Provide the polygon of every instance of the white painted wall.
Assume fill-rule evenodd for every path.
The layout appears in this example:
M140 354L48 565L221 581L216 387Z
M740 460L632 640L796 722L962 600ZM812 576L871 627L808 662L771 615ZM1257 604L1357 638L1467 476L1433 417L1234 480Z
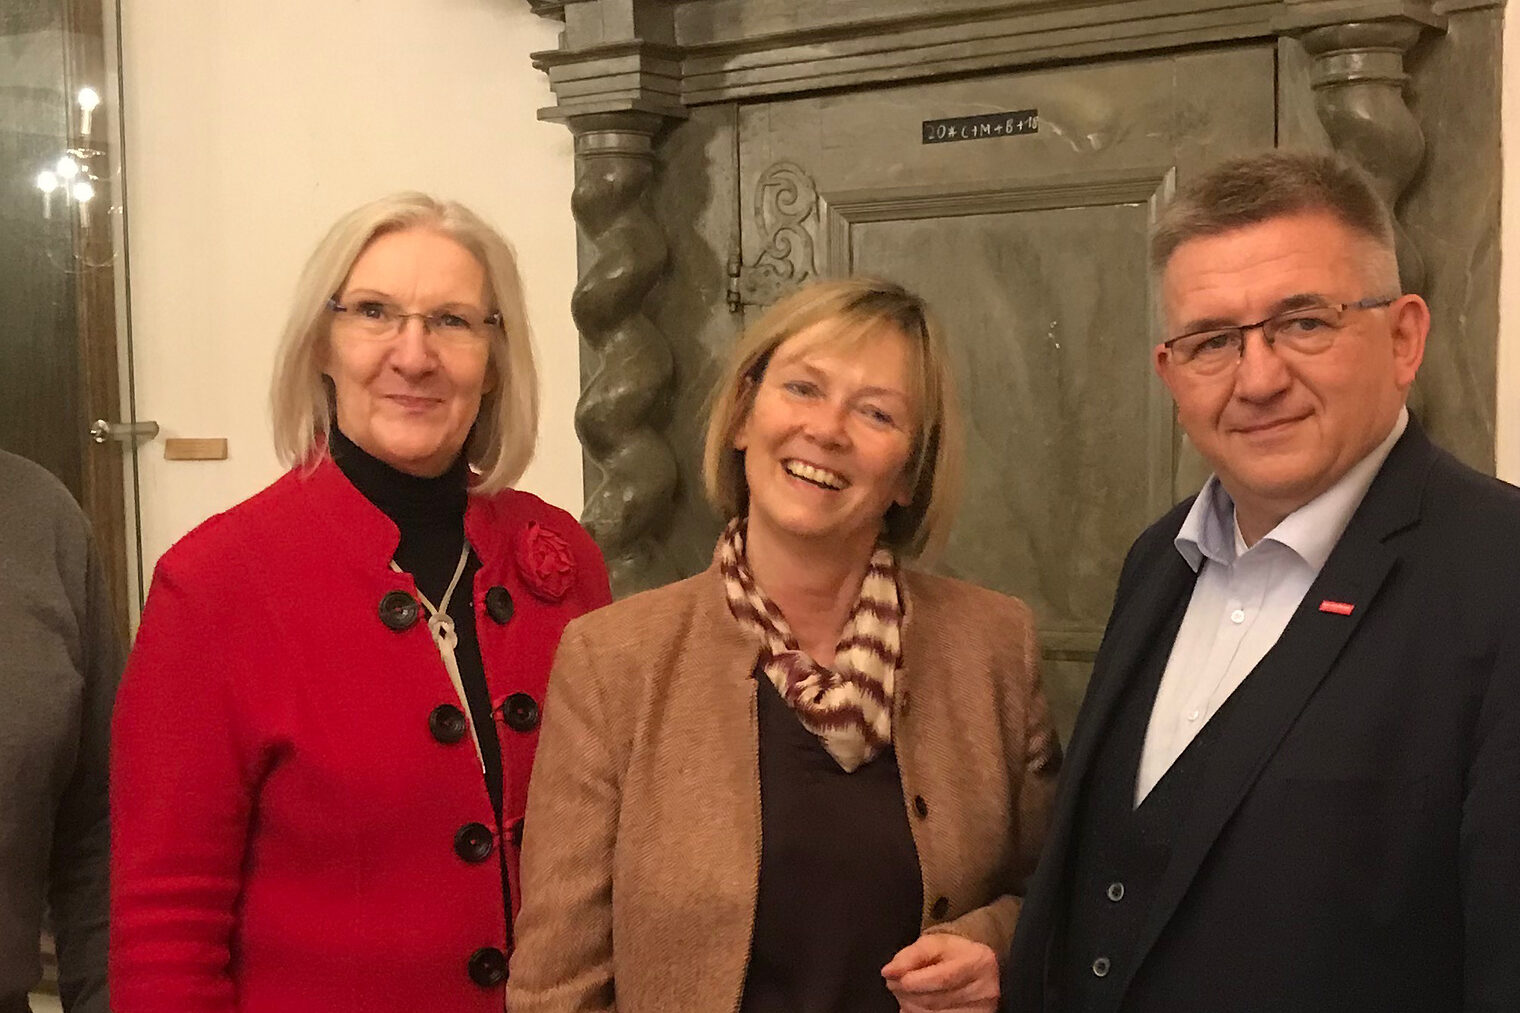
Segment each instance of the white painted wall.
M520 485L576 513L581 507L581 463L571 417L579 385L576 336L567 305L576 275L570 133L561 125L537 122L535 110L552 103L545 77L530 66L529 53L555 47L558 25L534 16L521 0L224 0L215 3L137 0L122 6L123 74L135 365L138 417L159 421L164 436L229 438L228 461L167 462L161 441L145 445L141 453L144 562L149 571L166 548L198 522L259 490L280 474L271 447L267 392L276 344L299 268L333 219L361 202L397 189L415 188L462 200L500 228L518 246L541 367L544 409L537 460Z
M1504 169L1503 174L1501 244L1500 330L1498 356L1496 443L1497 473L1502 478L1520 485L1520 2L1512 0L1505 9L1503 86L1502 99Z

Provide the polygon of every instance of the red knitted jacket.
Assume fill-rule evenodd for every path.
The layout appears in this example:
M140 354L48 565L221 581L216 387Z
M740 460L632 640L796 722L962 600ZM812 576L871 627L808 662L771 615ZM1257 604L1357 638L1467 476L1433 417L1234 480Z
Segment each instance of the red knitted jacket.
M537 736L537 714L560 633L567 621L611 600L598 548L568 514L520 491L469 499L465 533L482 562L473 590L476 625L502 749L506 841L492 839L489 860L455 838L471 823L494 829L494 815L471 738L455 738L434 713L447 705L465 711L425 626L425 612L403 629L406 602L388 592L416 592L410 578L387 567L400 536L393 524L325 460L312 472L292 471L266 490L192 531L160 560L116 707L112 747L112 885L110 987L115 1013L227 1011L492 1011L503 1009L502 985L476 983L510 946L495 849L505 845L515 915L519 893L517 843Z

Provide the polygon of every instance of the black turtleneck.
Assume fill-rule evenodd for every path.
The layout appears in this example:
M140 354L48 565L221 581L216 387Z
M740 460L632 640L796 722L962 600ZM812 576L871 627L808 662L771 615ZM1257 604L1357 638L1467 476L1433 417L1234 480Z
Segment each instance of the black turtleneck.
M444 474L431 478L408 475L377 459L352 442L333 425L328 442L333 459L348 480L398 527L401 536L394 558L398 566L412 576L419 591L437 606L449 585L465 542L464 519L467 502L468 467L462 454ZM499 837L502 807L502 771L501 754L474 621L473 582L481 562L472 547L466 566L447 608L458 639L455 654L472 721L480 742L486 787L495 811Z

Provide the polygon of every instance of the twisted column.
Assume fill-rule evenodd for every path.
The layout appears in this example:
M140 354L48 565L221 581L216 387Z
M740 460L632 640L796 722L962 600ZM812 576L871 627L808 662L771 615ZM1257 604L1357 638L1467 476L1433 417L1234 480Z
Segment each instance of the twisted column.
M659 430L670 404L674 371L671 349L642 309L643 300L660 278L668 252L661 230L644 205L654 170L653 137L663 118L649 113L621 112L574 117L569 123L575 136L576 179L571 209L592 249L572 298L572 315L585 342L601 359L582 391L576 411L577 432L601 479L588 496L581 521L605 553L614 592L621 595L665 583L678 576L659 550L657 529L672 507L677 480L676 460Z
M1425 139L1419 124L1405 100L1404 89L1409 78L1404 69L1404 57L1420 36L1425 26L1413 20L1394 19L1319 26L1303 33L1300 40L1313 59L1311 78L1317 113L1337 151L1362 167L1372 177L1389 208L1393 210L1425 159ZM1420 291L1425 277L1424 261L1401 222L1395 220L1401 280L1405 291Z

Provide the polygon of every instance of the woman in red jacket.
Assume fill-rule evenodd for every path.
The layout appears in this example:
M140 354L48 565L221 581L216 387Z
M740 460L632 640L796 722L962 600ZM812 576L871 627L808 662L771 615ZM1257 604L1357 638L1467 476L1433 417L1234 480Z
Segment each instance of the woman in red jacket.
M536 432L536 379L516 262L508 244L463 206L405 193L363 206L337 222L306 265L272 385L276 446L293 469L266 490L195 529L161 558L116 708L113 738L111 988L115 1011L500 1011L518 899L518 855L526 790L550 662L565 623L611 600L600 552L571 516L511 487L530 459Z

